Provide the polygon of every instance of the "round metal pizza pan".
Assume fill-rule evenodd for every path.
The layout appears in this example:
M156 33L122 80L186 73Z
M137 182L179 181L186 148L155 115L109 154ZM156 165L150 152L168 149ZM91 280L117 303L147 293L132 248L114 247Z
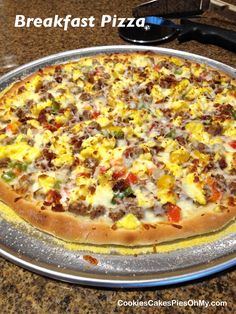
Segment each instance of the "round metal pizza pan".
M87 252L70 248L48 235L33 228L25 223L17 224L0 215L0 255L18 265L40 274L60 280L87 285L107 287L123 287L123 288L156 286L174 284L199 278L210 275L236 265L236 237L234 232L223 236L211 242L173 250L166 252L142 254L136 256L113 253L105 254ZM50 64L60 63L86 56L106 53L140 51L151 51L161 54L176 56L207 64L227 73L232 77L236 77L236 70L233 68L219 62L197 55L186 52L163 48L128 46L109 46L81 49L64 52L43 58L24 65L14 70L0 78L0 91L11 83L22 77ZM98 264L94 267L83 259L83 255L91 255L98 260Z

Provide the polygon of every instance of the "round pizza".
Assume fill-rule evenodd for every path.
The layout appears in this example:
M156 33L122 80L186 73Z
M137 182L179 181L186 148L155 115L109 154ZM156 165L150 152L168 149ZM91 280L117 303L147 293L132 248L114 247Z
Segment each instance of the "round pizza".
M234 219L236 215L236 80L208 65L166 55L160 55L150 52L131 52L84 57L78 60L46 67L14 83L0 94L0 199L36 228L68 241L96 244L113 244L130 246L147 245L188 237L218 230Z

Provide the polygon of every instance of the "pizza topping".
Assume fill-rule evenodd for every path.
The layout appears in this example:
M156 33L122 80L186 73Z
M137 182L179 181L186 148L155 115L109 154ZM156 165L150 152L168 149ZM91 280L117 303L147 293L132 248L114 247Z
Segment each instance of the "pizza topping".
M166 204L168 220L172 222L179 222L181 218L181 211L180 207L177 206L177 205L169 203Z
M207 180L207 182L210 188L211 194L209 198L208 197L208 201L213 202L214 202L218 201L221 197L222 193L218 190L218 186L216 181L211 177L210 176Z
M56 204L51 207L52 211L59 212L63 212L66 210L64 209L62 204Z
M113 213L113 211L109 213L109 216L112 220L113 221L115 222L119 220L125 215L125 211L123 210L119 210L121 211L114 211Z
M228 144L234 149L236 149L236 140L231 142Z
M10 161L10 158L6 157L5 157L1 159L0 160L0 168L6 168L8 165Z
M125 228L123 229L133 230L139 227L140 226L140 222L136 216L131 213L129 213L116 222L116 226L119 228Z
M88 215L88 214L90 210L90 206L87 206L82 202L77 201L69 205L68 211L73 213L76 214L81 215L83 216Z
M103 215L104 215L106 210L104 206L98 206L94 208L93 209L90 213L91 220L92 219L97 218Z
M232 195L236 195L236 181L233 181L229 183L229 188Z
M46 195L45 201L44 204L45 205L59 204L61 197L60 193L58 191L54 190L49 190Z
M4 181L9 182L15 179L16 177L16 175L12 172L14 171L6 171L8 172L3 172L2 176L1 177Z
M223 169L227 168L227 164L226 160L224 156L222 156L220 160L218 162L221 169Z

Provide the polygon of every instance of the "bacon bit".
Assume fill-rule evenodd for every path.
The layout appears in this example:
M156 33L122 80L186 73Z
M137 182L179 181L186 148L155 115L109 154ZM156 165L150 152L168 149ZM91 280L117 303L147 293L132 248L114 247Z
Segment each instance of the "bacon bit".
M45 201L46 205L51 205L53 203L58 204L60 202L61 196L59 192L55 190L49 190L46 195Z
M46 123L45 125L44 123L44 128L48 129L49 130L52 132L54 132L58 130L58 129L63 125L58 123L52 124L50 124Z
M229 145L234 149L236 149L236 140L235 140L231 142L229 142Z
M207 184L208 184L211 190L211 195L208 200L208 201L213 202L215 202L220 199L222 194L217 188L217 182L211 177L210 176L207 180Z
M63 204L57 204L53 206L52 205L52 209L51 207L52 211L59 212L64 212L65 210L62 205Z
M25 86L22 86L18 88L18 94L22 94L26 89Z
M0 134L4 134L6 131L6 127L2 129L0 129Z
M169 221L172 222L179 222L180 220L180 218L181 208L176 205L172 204L173 203L168 203L167 206L167 216Z
M89 263L94 266L98 265L98 260L95 258L89 255L85 255L84 254L83 259Z
M91 186L90 185L88 189L89 191L92 195L94 194L96 190L96 186L92 185Z
M77 177L86 177L88 178L92 175L90 173L82 172L80 173L79 174L78 172Z
M230 196L228 199L228 205L230 206L234 206L236 203L236 199L233 198L235 197Z
M116 171L112 174L112 178L115 180L120 178L124 176L126 174L127 170L126 168L122 168L121 170L117 171Z
M156 122L153 122L150 127L149 130L150 131L152 131L152 129L158 126Z
M94 111L92 114L92 118L95 119L101 114L99 111Z
M135 173L130 172L127 177L127 179L130 184L134 184L138 182L138 178L137 175L133 174Z
M57 76L56 78L55 76L55 80L57 83L61 83L62 81L63 80L61 76Z
M199 177L196 175L194 178L194 182L196 183L200 181Z

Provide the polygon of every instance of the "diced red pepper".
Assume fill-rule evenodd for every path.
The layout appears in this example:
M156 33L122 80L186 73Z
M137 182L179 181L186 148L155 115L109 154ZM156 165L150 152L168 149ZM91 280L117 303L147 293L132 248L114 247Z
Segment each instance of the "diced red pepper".
M94 111L92 114L92 118L95 119L101 114L99 111Z
M108 168L104 166L100 166L99 170L101 172L99 173L105 174L107 172Z
M218 201L221 197L222 193L217 189L217 183L214 179L210 177L210 178L207 179L207 182L210 188L211 192L211 194L209 198L208 197L208 201L214 202Z
M167 216L169 221L172 222L178 222L180 221L181 209L181 208L176 205L169 203L168 202L167 211Z
M130 184L134 184L138 182L138 178L137 175L133 174L135 173L130 172L127 177L127 181L128 180Z
M229 142L229 145L234 149L236 149L236 140L235 140L231 142Z
M118 179L122 177L126 174L127 171L126 168L123 168L119 170L114 172L112 176L112 178L116 180L117 179Z

